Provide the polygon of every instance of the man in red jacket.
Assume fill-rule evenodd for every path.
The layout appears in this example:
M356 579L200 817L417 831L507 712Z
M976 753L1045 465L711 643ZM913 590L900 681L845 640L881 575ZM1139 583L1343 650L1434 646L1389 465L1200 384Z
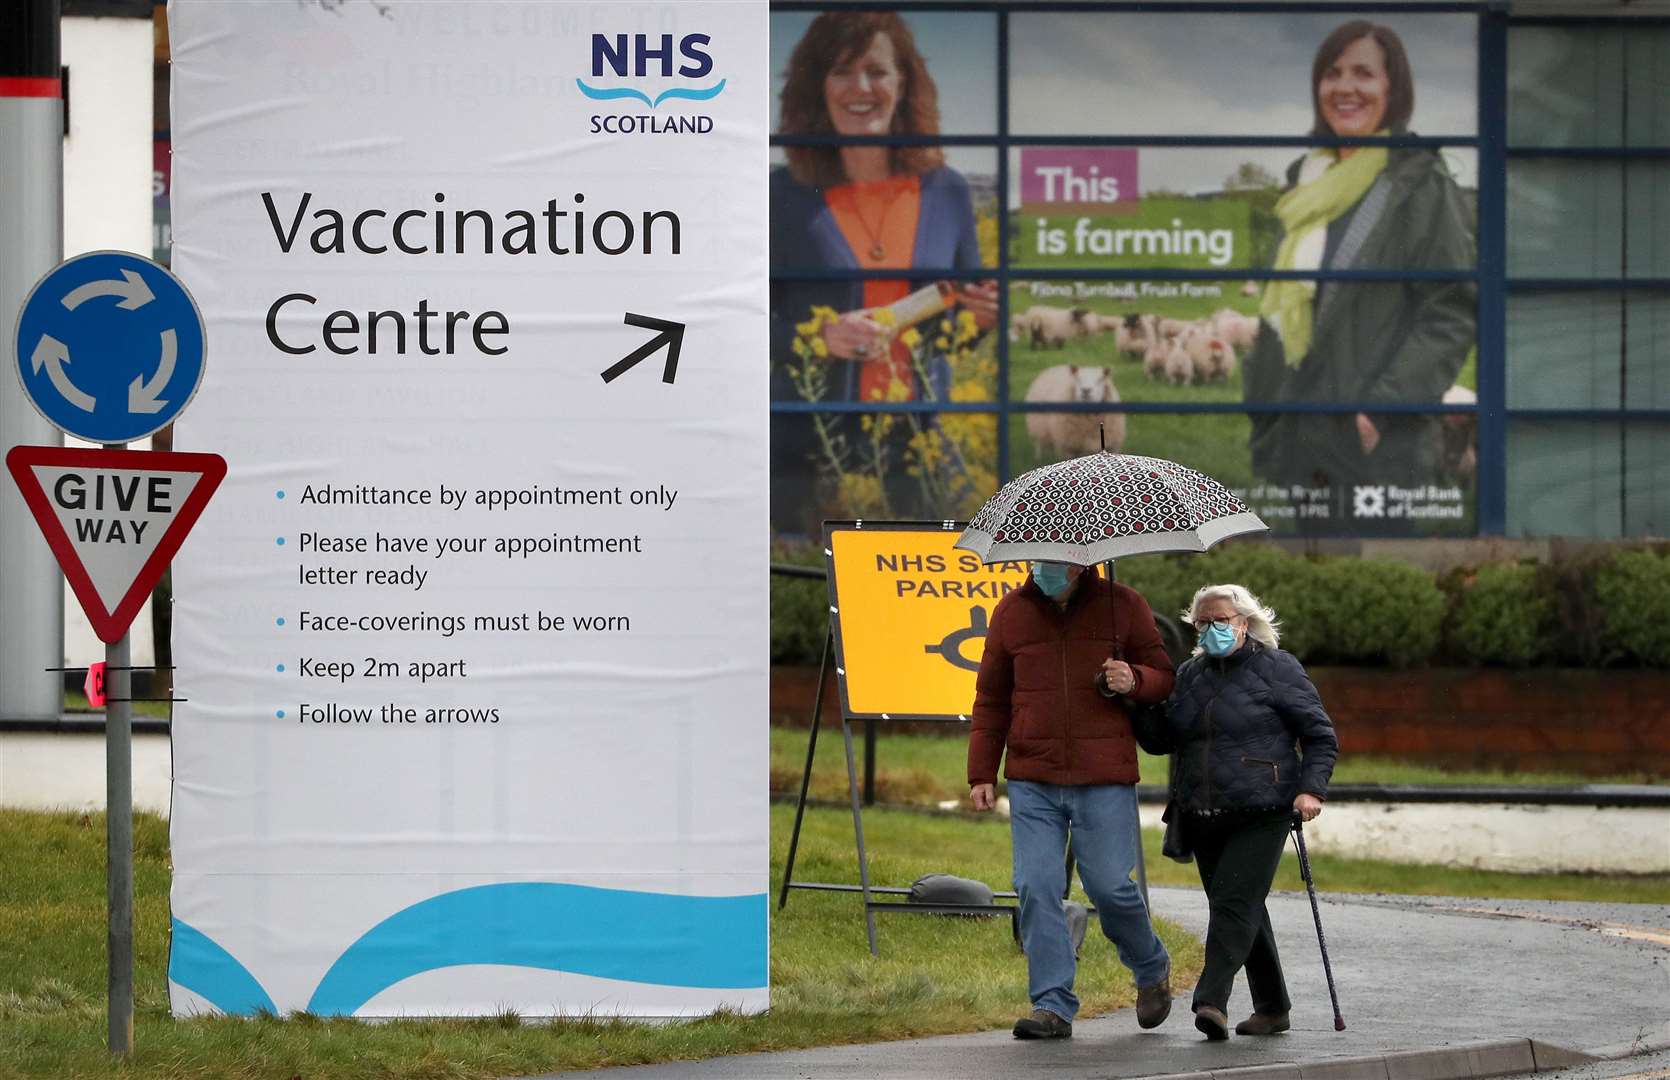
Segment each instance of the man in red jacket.
M1101 927L1136 980L1138 1025L1152 1029L1170 1013L1169 956L1154 932L1138 887L1129 879L1139 853L1135 785L1139 777L1137 748L1123 701L1163 702L1173 686L1173 667L1143 596L1129 588L1103 579L1095 570L1062 563L1034 562L1028 584L1002 598L991 617L977 681L968 762L972 802L979 811L993 808L998 764L1004 756L1011 812L1014 876L1033 1012L1013 1027L1016 1038L1069 1037L1079 1001L1072 991L1077 964L1062 903L1067 886L1065 859L1069 838L1085 890L1098 910Z

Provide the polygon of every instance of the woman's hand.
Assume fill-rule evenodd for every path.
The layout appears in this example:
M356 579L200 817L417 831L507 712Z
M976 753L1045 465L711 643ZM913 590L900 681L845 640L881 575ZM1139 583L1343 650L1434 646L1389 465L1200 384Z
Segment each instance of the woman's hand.
M957 297L961 305L973 315L977 325L982 331L989 330L996 325L998 314L998 287L995 281L983 280L976 282L967 282L957 285Z
M1355 418L1357 430L1361 445L1362 451L1365 456L1372 455L1379 443L1381 436L1376 426L1366 413L1359 412Z
M1305 822L1311 821L1321 813L1323 808L1323 802L1315 796L1307 793L1301 793L1294 799L1293 810Z
M991 811L995 805L995 784L985 783L973 785L970 792L970 796L973 807L976 811Z
M831 356L843 360L858 360L879 359L884 356L887 345L886 330L863 309L842 313L834 323L824 326L823 337Z
M1134 689L1135 683L1134 674L1128 664L1122 661L1110 659L1103 662L1102 675L1103 681L1111 692L1118 694L1128 694Z

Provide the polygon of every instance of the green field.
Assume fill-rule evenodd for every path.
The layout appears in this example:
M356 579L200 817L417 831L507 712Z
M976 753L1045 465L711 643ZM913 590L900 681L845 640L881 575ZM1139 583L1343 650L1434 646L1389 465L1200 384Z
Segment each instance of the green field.
M1006 1027L1027 1008L1025 960L1011 940L1008 921L888 917L879 921L880 959L867 953L861 909L850 896L798 892L785 911L771 910L771 1012L757 1016L725 1014L686 1023L638 1024L596 1018L533 1023L508 1012L478 1020L364 1022L308 1016L172 1020L167 1013L166 978L169 867L166 823L150 814L136 816L136 1051L130 1063L116 1067L105 1052L103 816L0 811L0 848L7 856L0 882L0 1077L63 1078L388 1078L467 1080ZM1009 880L1008 831L991 821L934 820L913 813L880 811L870 816L877 881L906 884L927 870L942 869L999 884ZM849 815L816 809L809 814L798 857L799 873L813 880L854 881ZM1108 943L1097 936L1086 944L1077 988L1088 1016L1129 1006L1135 990ZM1158 929L1173 954L1175 979L1190 986L1201 959L1196 939L1163 921ZM772 808L773 867L782 867L793 807Z
M467 1080L1006 1027L1026 1005L1025 964L1003 921L892 917L877 919L881 958L866 951L861 910L851 896L797 892L785 910L771 909L771 1012L759 1016L721 1015L682 1024L638 1024L593 1018L527 1023L513 1012L472 1020L362 1022L309 1016L175 1020L168 1017L166 990L169 860L166 822L143 813L135 819L137 1003L134 1057L119 1067L104 1052L104 822L101 815L0 811L0 848L7 856L0 882L0 1076L26 1078L112 1077L187 1080L270 1077ZM873 878L878 885L906 885L925 872L951 872L1005 888L1011 879L1008 829L994 816L938 816L876 807L865 815ZM1317 857L1312 862L1320 890L1663 903L1670 899L1670 878L1625 879L1498 874ZM856 882L850 814L844 809L811 808L807 814L795 869L798 881ZM1108 942L1093 934L1085 946L1077 988L1088 1016L1131 1005L1135 991ZM1188 988L1200 966L1200 944L1163 919L1158 928L1173 956L1175 986ZM1160 857L1156 831L1144 835L1150 881L1194 888L1195 870ZM786 851L794 807L772 806L773 898ZM1278 876L1277 889L1302 888L1290 856Z
M925 806L966 798L966 727L947 725L955 733L941 736L881 731L877 744L877 797L879 801ZM1483 770L1446 771L1430 766L1387 758L1345 754L1333 773L1334 784L1449 785L1528 785L1565 786L1598 783L1652 784L1665 782L1643 773L1603 777L1558 772L1507 772ZM808 736L807 729L774 727L772 731L772 790L779 794L797 794L805 759ZM839 727L820 731L811 792L815 798L838 800L848 797L844 753ZM1166 759L1138 752L1142 783L1159 786L1166 784ZM861 726L855 729L855 752L862 755Z
M1116 315L1139 313L1188 320L1209 316L1226 306L1247 315L1256 311L1257 299L1240 296L1240 282L1139 282L1083 283L1050 281L1021 283L1010 287L1010 312L1020 313L1037 304L1065 308L1082 307L1099 314ZM1122 401L1166 403L1240 403L1243 398L1240 367L1228 381L1180 386L1145 378L1141 358L1118 353L1111 333L1068 340L1062 347L1033 347L1027 340L1009 342L1010 401L1022 401L1033 379L1046 368L1060 364L1109 367ZM1124 452L1163 457L1204 471L1232 489L1250 487L1253 481L1248 450L1251 427L1246 414L1143 414L1128 414ZM1011 472L1016 474L1046 462L1039 456L1027 432L1024 414L1013 414L1010 420ZM1084 293L1100 286L1127 287L1137 291L1134 300Z

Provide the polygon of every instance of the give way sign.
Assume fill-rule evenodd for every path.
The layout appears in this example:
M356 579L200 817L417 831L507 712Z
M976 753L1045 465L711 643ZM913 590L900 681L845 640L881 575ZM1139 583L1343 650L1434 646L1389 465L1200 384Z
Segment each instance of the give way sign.
M227 472L224 458L211 454L25 446L16 446L6 455L6 464L97 635L107 643L119 642Z

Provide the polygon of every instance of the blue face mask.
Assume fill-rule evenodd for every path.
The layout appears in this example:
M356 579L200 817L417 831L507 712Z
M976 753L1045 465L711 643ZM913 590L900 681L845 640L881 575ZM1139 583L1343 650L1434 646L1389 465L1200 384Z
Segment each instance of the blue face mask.
M1236 636L1234 630L1224 622L1214 622L1199 634L1199 641L1206 654L1219 658L1227 656L1236 649Z
M1040 589L1053 598L1058 598L1065 594L1071 584L1065 564L1034 561L1031 566L1033 579Z

